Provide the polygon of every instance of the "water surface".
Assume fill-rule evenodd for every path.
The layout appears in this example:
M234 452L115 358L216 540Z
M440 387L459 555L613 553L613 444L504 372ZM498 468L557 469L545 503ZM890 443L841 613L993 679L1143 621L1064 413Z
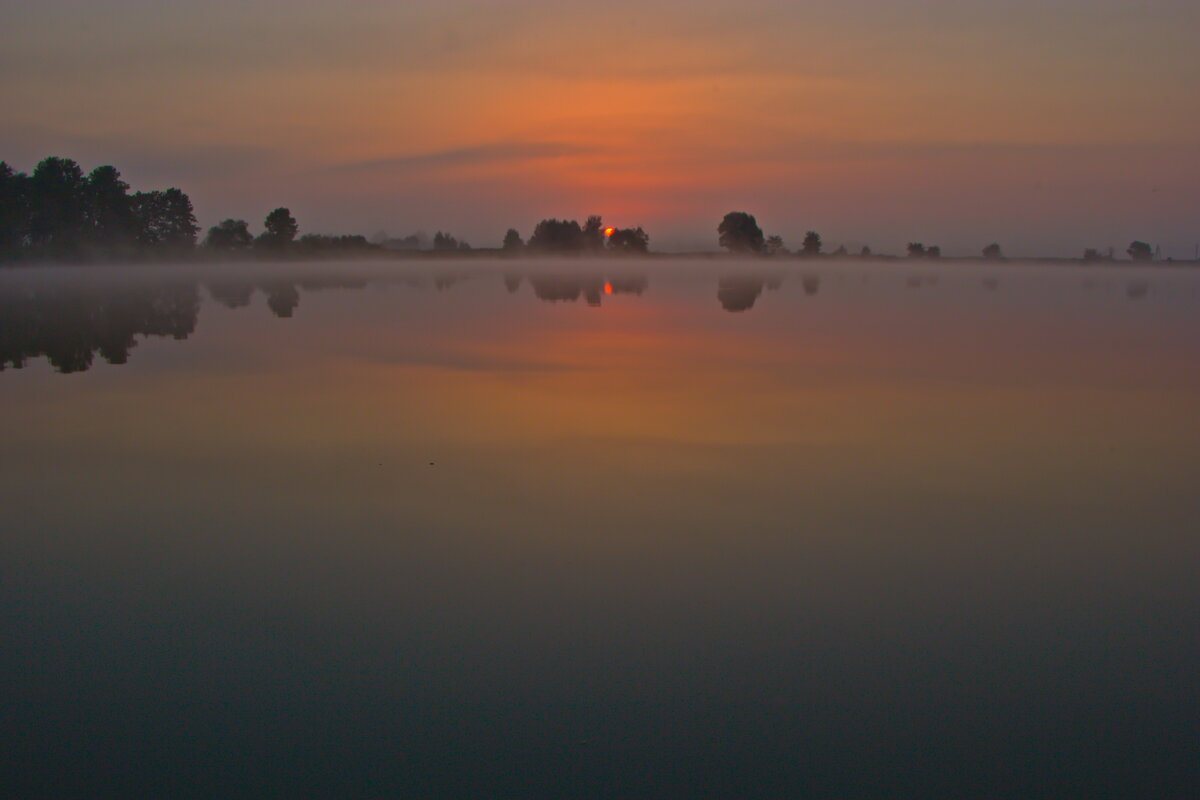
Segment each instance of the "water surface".
M1057 266L708 260L639 262L457 262L7 270L0 279L0 708L5 738L0 780L16 797L687 797L1185 797L1200 784L1200 588L1197 584L1200 453L1200 275L1182 269Z

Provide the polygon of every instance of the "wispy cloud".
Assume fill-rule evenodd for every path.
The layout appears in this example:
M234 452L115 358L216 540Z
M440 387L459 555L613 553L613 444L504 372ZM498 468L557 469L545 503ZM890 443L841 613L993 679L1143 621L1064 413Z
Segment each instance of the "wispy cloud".
M488 164L551 158L595 153L597 148L560 142L498 142L469 147L353 162L338 165L335 169L349 171L372 170L388 170L401 171L435 167Z

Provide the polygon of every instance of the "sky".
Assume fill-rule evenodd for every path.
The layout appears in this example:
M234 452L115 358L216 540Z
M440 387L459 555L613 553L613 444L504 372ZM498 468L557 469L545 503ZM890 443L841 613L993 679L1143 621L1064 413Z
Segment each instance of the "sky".
M827 244L899 253L910 240L940 245L947 254L974 254L995 240L1011 255L1079 255L1085 247L1124 249L1134 237L1162 247L1164 256L1191 257L1200 238L1200 5L1192 0L649 0L600 3L355 0L0 0L0 158L27 172L45 155L72 156L86 169L111 162L137 190L177 186L189 192L204 227L229 217L250 219L254 230L275 206L290 207L305 232L404 235L445 229L477 246L496 246L509 226L527 236L539 218L602 215L610 224L645 227L656 250L716 249L716 226L728 210L753 212L764 229L797 248L806 230L819 230Z

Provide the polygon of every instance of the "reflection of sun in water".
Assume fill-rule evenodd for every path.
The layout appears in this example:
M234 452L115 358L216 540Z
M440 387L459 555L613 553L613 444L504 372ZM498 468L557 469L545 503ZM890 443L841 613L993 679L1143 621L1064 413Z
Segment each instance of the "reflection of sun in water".
M604 288L604 292L609 295L613 294L613 288L611 283L606 282Z

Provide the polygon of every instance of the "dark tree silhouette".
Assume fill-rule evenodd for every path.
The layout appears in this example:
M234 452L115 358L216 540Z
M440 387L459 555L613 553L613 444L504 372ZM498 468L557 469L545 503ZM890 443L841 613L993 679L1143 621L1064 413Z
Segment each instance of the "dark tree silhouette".
M761 253L764 248L764 235L754 216L743 212L729 212L723 219L718 228L719 238L719 245L733 253Z
M551 218L543 220L537 224L527 246L530 251L537 253L577 253L583 249L584 239L584 233L578 222L574 220L560 220Z
M870 258L873 254L871 248L865 245L861 250L860 255L863 258Z
M508 255L514 255L519 253L524 250L525 244L517 230L510 228L505 235L502 244L502 252Z
M1153 260L1154 254L1153 248L1148 243L1141 241L1133 241L1126 252L1134 262L1148 262Z
M15 172L6 162L0 162L0 259L15 259L25 246L28 234L28 177L23 173Z
M459 243L457 239L448 233L439 231L435 233L433 241L433 250L438 251L450 251L459 249Z
M814 231L807 232L802 245L802 254L806 257L815 257L820 255L822 250L822 241L820 235Z
M1103 260L1104 258L1100 251L1094 248L1086 248L1083 257L1083 262L1097 262Z
M378 245L372 244L363 235L351 235L331 236L315 234L307 234L299 238L297 245L300 251L308 255L343 255L366 254L376 252L381 249Z
M781 255L787 252L784 241L780 235L773 235L766 238L764 245L764 251L766 255L771 256Z
M148 246L176 250L185 250L194 247L198 230L191 201L180 189L172 188L165 191L139 192L132 197L133 213L139 228L138 238L140 243Z
M912 242L908 244L907 248L908 256L911 258L922 258L926 257L927 253L925 246L921 243Z
M993 243L983 249L983 257L988 260L1001 260L1003 257L1001 246L997 243Z
M116 167L98 166L86 178L76 161L52 156L40 162L31 177L13 172L9 165L0 163L0 257L11 259L24 256L56 258L101 256L110 257L183 252L194 247L197 229L190 199L179 189L132 194Z
M643 255L648 252L649 244L649 237L643 229L639 227L634 229L615 229L608 239L608 248L610 252L619 255Z
M44 254L57 257L77 254L84 240L87 226L86 211L86 180L78 164L72 160L51 156L38 163L30 179L30 207L29 236L31 245Z
M832 255L838 258L843 258L848 255L848 251L845 245L840 245L834 252Z
M931 246L927 249L926 254L927 258L934 259L940 258L942 254L940 246Z
M250 247L254 240L249 231L248 224L245 220L227 219L209 229L204 243L205 247L219 251L243 251Z
M141 227L135 213L133 199L129 195L129 185L122 180L119 172L113 166L102 166L94 169L87 179L85 212L92 242L103 248L114 249L138 239Z
M587 219L582 229L582 236L583 248L587 251L595 253L602 251L605 245L605 238L604 234L605 228L602 219L599 215L591 215Z
M260 235L256 241L256 245L268 250L282 251L288 248L294 241L298 232L298 224L289 209L282 207L274 210L268 214L264 221L264 233Z

